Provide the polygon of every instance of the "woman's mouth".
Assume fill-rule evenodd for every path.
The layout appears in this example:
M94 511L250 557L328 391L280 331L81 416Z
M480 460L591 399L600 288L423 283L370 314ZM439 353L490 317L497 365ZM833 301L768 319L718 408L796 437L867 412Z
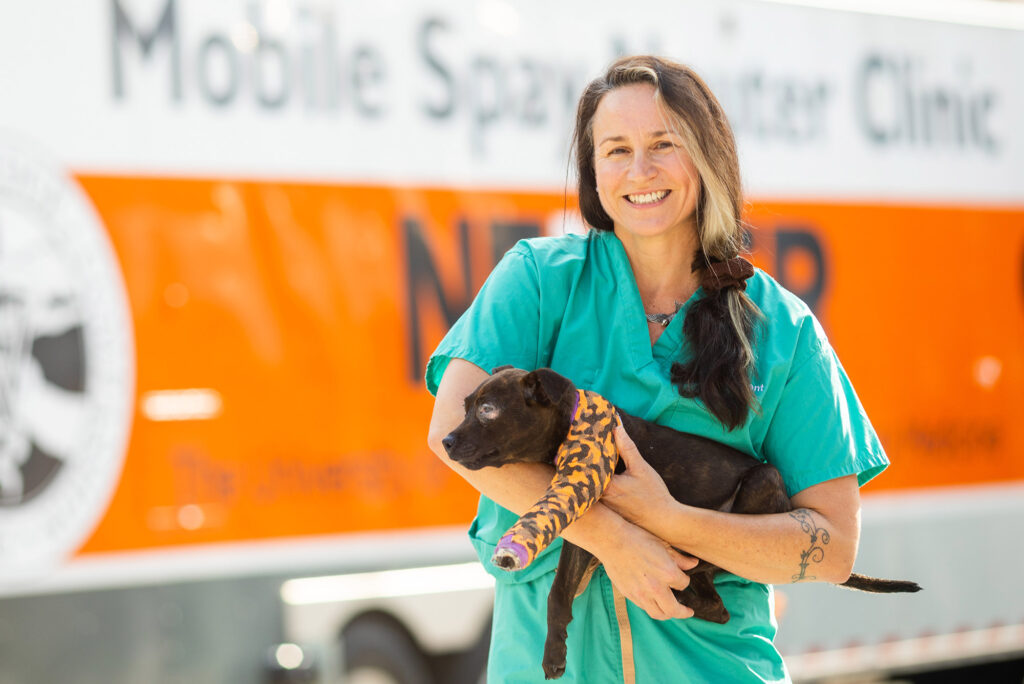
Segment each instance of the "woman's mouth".
M642 194L634 194L626 195L625 197L629 203L635 206L650 206L655 205L661 202L670 194L671 190L661 190Z

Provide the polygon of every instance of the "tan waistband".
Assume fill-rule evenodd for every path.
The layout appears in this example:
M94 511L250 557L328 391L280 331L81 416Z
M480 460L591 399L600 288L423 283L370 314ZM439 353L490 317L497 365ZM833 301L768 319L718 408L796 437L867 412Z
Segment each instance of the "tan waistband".
M633 645L631 629L627 612L626 598L613 586L613 599L621 646L621 653L623 677L624 684L635 684L636 680L633 652Z

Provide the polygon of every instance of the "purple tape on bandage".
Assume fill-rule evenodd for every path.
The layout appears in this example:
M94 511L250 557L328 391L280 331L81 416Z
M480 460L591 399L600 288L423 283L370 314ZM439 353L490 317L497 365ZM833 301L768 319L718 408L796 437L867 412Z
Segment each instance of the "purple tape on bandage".
M526 566L528 559L528 553L525 547L517 542L512 541L512 535L508 534L500 539L496 547L495 552L502 551L508 551L514 554L518 562L517 567L520 569Z

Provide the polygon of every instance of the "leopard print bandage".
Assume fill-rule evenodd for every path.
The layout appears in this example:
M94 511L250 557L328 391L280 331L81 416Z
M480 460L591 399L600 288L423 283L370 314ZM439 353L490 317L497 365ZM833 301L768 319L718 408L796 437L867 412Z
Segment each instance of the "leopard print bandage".
M589 509L602 495L609 484L618 459L613 433L617 423L615 408L603 397L587 390L579 390L579 404L567 436L559 448L555 460L555 475L546 493L498 542L492 561L496 565L507 570L520 570L530 565L540 552L547 548L564 529Z

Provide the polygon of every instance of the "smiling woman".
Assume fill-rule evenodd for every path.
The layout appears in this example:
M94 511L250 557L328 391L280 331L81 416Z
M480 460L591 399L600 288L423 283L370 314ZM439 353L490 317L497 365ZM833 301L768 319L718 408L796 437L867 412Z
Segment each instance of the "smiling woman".
M604 497L562 532L564 541L587 549L603 563L573 604L565 674L575 682L788 681L785 665L773 644L772 593L767 584L811 580L842 583L849 577L858 540L858 488L887 466L886 456L820 326L805 304L739 255L744 227L738 157L726 115L703 81L689 67L643 56L622 58L586 87L579 102L574 138L581 212L591 229L586 235L524 240L509 251L429 360L426 385L437 397L428 440L434 452L483 494L470 535L482 561L497 577L488 682L541 682L547 598L560 545L557 540L525 569L509 575L490 563L503 535L545 492L553 474L547 463L515 463L499 468L463 468L450 435L466 414L465 400L495 367L510 365L527 370L550 367L580 388L599 392L626 413L726 444L778 468L795 510L793 514L745 515L691 508L673 499L622 430L614 435L619 454L629 454L626 471L613 477ZM696 562L677 548L727 570L715 584L731 617L724 626L697 619L678 599Z

